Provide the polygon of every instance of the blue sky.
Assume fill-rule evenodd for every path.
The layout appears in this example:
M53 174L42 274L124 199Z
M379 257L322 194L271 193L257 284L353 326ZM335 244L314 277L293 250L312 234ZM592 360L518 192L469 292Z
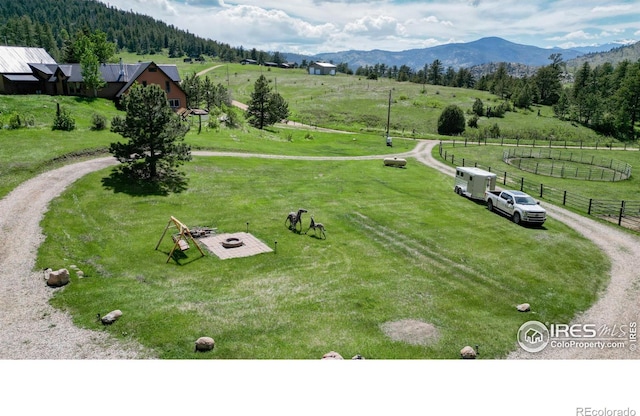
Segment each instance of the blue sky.
M640 40L640 1L621 0L613 2L585 0L577 1L463 0L253 0L238 2L221 0L100 0L109 5L147 15L203 37L247 49L309 54L350 50L366 50L379 49L393 51L430 47L448 43L473 41L486 36L497 36L513 42L544 47L568 47L610 43L628 43Z

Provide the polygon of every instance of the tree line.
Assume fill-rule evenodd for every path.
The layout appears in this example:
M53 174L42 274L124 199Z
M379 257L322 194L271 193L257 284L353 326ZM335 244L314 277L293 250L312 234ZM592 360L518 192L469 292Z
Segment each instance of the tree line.
M125 50L132 53L151 55L168 49L170 57L188 56L193 57L207 56L215 57L228 62L239 62L243 59L255 59L261 62L272 61L273 54L253 49L247 49L203 38L147 16L129 11L123 11L94 0L61 0L53 2L48 0L3 0L0 4L0 44L11 46L42 47L58 62L79 62L67 60L66 45L75 42L79 33L88 34L99 30L106 33L108 41L115 43L117 51ZM280 54L276 59L282 59Z
M469 68L455 69L451 67L445 68L440 60L435 60L417 71L405 65L391 66L383 64L368 65L360 67L354 72L345 63L337 64L338 72L375 79L383 77L403 82L475 89L490 92L504 100L506 106L527 109L535 105L552 106L555 114L558 118L582 124L605 135L613 137L621 141L635 141L638 136L637 122L640 118L640 61L635 62L623 61L615 66L609 62L592 68L587 61L579 69L571 82L566 82L568 75L561 54L551 54L548 65L538 68L534 75L518 77L508 74L507 63L500 63L494 72L482 75L476 79Z

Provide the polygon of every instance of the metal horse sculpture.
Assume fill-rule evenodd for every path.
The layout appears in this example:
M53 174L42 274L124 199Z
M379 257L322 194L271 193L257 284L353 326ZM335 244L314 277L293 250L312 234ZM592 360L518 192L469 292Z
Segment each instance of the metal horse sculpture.
M323 224L321 223L316 223L313 216L311 216L311 222L309 227L305 234L307 234L309 230L313 229L314 231L314 236L318 235L317 234L317 230L321 230L320 231L321 238L326 239L325 228Z
M307 212L309 212L305 209L300 208L297 212L290 212L287 217L285 221L285 225L291 230L301 232L302 228L302 214Z

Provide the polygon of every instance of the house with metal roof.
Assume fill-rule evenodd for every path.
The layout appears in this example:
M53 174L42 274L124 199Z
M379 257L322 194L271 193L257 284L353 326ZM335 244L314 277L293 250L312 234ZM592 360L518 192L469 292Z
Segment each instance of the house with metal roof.
M336 75L337 70L337 66L330 63L322 62L312 62L308 68L309 74L314 75Z
M102 64L99 69L102 78L107 84L95 92L85 87L80 64L58 64L43 48L33 48L0 46L0 94L38 94L59 95L92 96L97 93L98 97L116 100L120 99L136 81L143 85L155 84L160 85L165 91L170 104L172 108L186 107L186 94L180 85L181 79L176 65L164 65L150 62L131 64L125 64L121 62L116 64Z

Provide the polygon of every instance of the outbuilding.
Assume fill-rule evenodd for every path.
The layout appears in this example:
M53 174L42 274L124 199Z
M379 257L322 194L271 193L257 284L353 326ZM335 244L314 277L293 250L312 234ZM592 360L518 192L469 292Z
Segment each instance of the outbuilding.
M336 75L337 70L337 66L330 63L320 62L314 62L309 65L309 75Z

